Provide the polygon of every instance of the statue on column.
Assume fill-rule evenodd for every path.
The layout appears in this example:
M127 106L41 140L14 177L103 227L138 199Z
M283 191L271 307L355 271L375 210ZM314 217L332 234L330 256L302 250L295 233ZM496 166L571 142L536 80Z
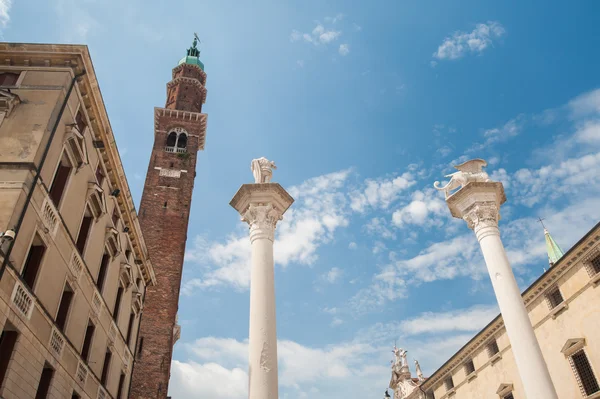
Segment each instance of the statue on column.
M483 171L483 167L487 166L487 162L482 159L474 159L465 162L459 165L453 166L459 171L445 176L450 178L450 180L446 186L441 187L439 186L440 182L438 181L434 182L434 187L440 191L444 191L446 199L452 194L451 191L462 188L467 184L471 182L486 182L490 181L488 174Z
M251 170L253 174L256 184L265 183L270 183L272 176L272 170L276 168L274 161L270 161L264 157L259 158L251 160Z
M425 380L425 378L420 367L419 363L415 358L415 367L418 380L421 382Z

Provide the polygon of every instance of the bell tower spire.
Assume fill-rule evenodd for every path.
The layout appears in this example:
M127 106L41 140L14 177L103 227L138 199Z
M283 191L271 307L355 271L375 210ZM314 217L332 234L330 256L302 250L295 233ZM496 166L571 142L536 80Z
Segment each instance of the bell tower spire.
M544 229L544 233L549 262L550 268L565 254L550 234L543 222L544 219L540 218L538 220L542 225Z
M135 359L129 399L167 399L173 346L178 338L181 329L177 322L178 304L192 195L198 150L204 150L207 116L202 110L206 97L204 64L199 59L200 52L197 48L197 34L194 41L187 54L172 71L172 80L167 83L167 97L165 108L154 108L154 141L139 211L139 217L149 256L154 266L157 284L146 292L145 304L135 351Z

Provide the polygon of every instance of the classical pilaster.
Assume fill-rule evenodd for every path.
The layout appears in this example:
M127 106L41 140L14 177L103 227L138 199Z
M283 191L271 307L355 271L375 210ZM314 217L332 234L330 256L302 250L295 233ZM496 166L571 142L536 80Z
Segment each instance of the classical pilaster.
M466 170L457 172L461 187L445 199L453 216L465 220L469 228L474 231L482 251L510 342L517 367L526 395L527 399L558 399L557 395L526 309L518 286L501 240L498 225L500 217L499 208L506 200L502 183L489 181L486 175L478 181L480 171L471 172L467 167Z
M242 216L242 221L248 223L252 254L251 259L250 305L249 346L249 399L278 399L278 379L277 346L273 246L275 230L277 223L294 200L278 183L256 183L243 185L238 191L230 203Z

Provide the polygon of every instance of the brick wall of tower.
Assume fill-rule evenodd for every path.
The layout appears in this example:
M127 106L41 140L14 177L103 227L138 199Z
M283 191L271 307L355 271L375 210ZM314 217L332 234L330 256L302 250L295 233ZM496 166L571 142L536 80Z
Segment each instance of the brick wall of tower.
M167 395L173 344L173 330L176 320L191 201L194 182L197 152L203 143L200 138L204 124L194 118L183 118L181 112L163 115L159 111L155 131L155 141L150 160L143 194L139 212L139 216L150 258L154 267L157 283L154 287L149 288L146 296L134 366L131 394L130 399L165 399ZM182 154L165 151L167 136L175 128L181 128L188 132L187 151ZM190 95L193 104L203 101L197 98L199 91L186 92L186 88L175 85L168 88L168 93L176 96ZM183 102L175 98L176 107L170 104L170 97L167 97L167 108L194 112L198 108L186 106L188 99ZM185 74L185 68L180 67L175 68L174 73L179 69Z

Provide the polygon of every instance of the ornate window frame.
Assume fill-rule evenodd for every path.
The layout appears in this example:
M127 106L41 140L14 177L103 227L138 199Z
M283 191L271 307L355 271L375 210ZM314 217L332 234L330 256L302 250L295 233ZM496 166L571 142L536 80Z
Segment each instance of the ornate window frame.
M174 146L170 146L166 145L165 148L165 152L182 153L187 153L187 146L190 135L184 128L180 127L174 127L166 129L167 133L167 139L173 132L177 135ZM186 147L178 147L180 135L186 135Z
M500 399L504 399L507 395L511 394L514 390L514 385L510 383L501 383L496 392Z

